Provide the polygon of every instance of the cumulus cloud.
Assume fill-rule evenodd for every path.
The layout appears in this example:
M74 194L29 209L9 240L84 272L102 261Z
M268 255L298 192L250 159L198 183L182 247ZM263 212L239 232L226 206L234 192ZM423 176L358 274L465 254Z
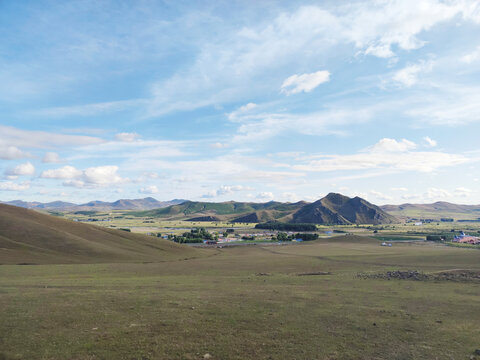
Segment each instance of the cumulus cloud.
M420 63L407 66L404 68L396 72L393 76L393 80L402 86L406 87L410 87L417 83L418 79L418 76L422 73L426 72L431 71L432 67L432 62L420 62Z
M310 92L321 84L330 81L330 71L323 70L312 73L297 75L293 75L284 80L281 86L281 92L287 95L296 94L302 92Z
M35 168L33 164L29 162L21 164L20 164L15 167L11 169L6 170L5 174L10 178L8 179L14 179L18 177L19 176L29 176L34 174L35 172Z
M132 142L140 138L140 135L136 133L132 133L124 132L123 133L119 133L115 135L115 139L118 141L125 142Z
M18 147L14 146L2 146L0 140L0 159L7 160L11 160L25 158L30 157L30 154L19 149Z
M65 180L63 184L69 186L80 187L78 188L89 187L104 186L121 183L127 181L127 179L122 178L117 174L118 166L105 166L91 167L84 170L80 170L68 165L61 168L47 170L41 173L41 178L56 179L60 179Z
M437 141L434 140L427 136L426 136L423 138L425 142L427 147L433 147L437 146Z
M229 186L227 185L221 185L220 188L214 191L210 191L210 192L202 196L204 198L213 198L228 195L234 194L236 192L253 190L254 189L248 186L238 185Z
M54 152L46 152L42 160L43 163L57 163L61 161L59 156L58 153Z
M29 189L30 187L30 182L15 183L10 181L3 181L5 182L0 182L0 191L24 191Z
M406 139L402 139L399 141L389 138L383 138L376 144L369 149L373 152L403 152L414 149L417 147L415 143Z
M479 46L472 52L461 57L461 59L460 59L463 63L470 64L480 59L480 46Z
M53 179L72 179L78 177L82 175L82 171L77 169L76 168L72 166L67 165L61 168L46 170L42 172L40 177L42 178Z
M156 194L160 191L159 190L156 185L152 185L140 189L139 192L143 194Z
M268 201L273 199L274 197L273 193L271 192L261 192L255 197L258 199L264 201Z

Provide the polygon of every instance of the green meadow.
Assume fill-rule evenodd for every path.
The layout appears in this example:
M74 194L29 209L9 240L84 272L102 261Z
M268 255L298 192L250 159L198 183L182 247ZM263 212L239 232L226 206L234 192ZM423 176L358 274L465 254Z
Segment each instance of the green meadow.
M0 272L0 359L253 359L475 359L474 351L480 348L480 251L424 242L396 243L391 247L381 247L380 241L365 237L342 235L307 243L276 246L258 245L205 249L196 257L182 260L176 259L161 262L69 265L1 265ZM414 270L427 274L449 273L460 274L468 270L468 276L426 280L359 277L358 274L383 274L393 270Z

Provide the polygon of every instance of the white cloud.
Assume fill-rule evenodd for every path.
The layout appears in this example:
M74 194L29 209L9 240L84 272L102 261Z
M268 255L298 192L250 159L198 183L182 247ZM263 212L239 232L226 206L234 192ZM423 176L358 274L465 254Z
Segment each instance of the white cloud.
M61 168L46 170L42 172L40 176L41 178L54 179L72 179L78 177L82 175L82 171L77 169L76 168L72 166L67 165Z
M437 25L461 17L466 21L478 21L480 5L474 0L451 1L431 0L394 0L390 1L357 1L340 6L301 6L290 12L279 12L275 19L269 18L234 32L227 32L212 37L201 43L201 51L192 65L179 71L169 78L160 80L152 86L152 99L146 111L145 117L153 117L179 110L188 110L251 98L274 90L272 79L283 73L285 78L287 69L293 70L301 64L324 63L335 48L342 47L354 47L359 53L387 58L395 56L397 52L413 50L422 47L425 42L419 37Z
M147 103L148 100L144 99L134 99L130 100L125 100L108 102L89 104L77 105L62 107L58 107L48 108L31 111L26 111L25 114L31 116L52 117L56 118L78 116L93 116L93 115L123 111L141 106Z
M231 186L225 185L221 185L220 188L214 191L210 191L210 192L202 196L204 198L213 198L227 195L231 195L235 193L236 192L253 190L254 189L248 186L236 185Z
M235 121L237 117L245 114L250 112L254 109L258 107L258 105L254 103L249 103L247 104L242 106L235 110L230 113L226 114L229 120L231 121Z
M297 202L301 200L301 199L296 193L290 192L285 192L281 194L282 201L283 200L289 202Z
M474 191L470 189L463 187L459 187L454 190L454 195L458 197L468 197L472 195Z
M390 196L383 193L379 192L375 190L371 190L370 192L369 190L369 194L373 196L377 200L390 201L394 199Z
M46 152L42 160L43 163L58 163L61 161L59 156L58 153L52 152Z
M448 191L444 189L432 187L428 188L426 192L423 196L423 198L424 198L431 201L435 201L439 199L444 199L452 197L452 194Z
M426 72L431 71L432 67L432 62L424 62L424 61L417 64L410 65L396 72L393 76L393 80L399 84L405 87L410 87L416 84L418 80L418 76L422 73Z
M287 95L296 94L302 92L310 92L321 84L330 81L330 71L323 70L312 73L299 75L293 75L285 79L281 86L281 92Z
M86 187L104 186L126 182L127 179L122 178L117 174L118 168L117 166L105 166L91 167L84 170L79 170L74 167L68 165L61 168L43 171L40 178L57 179L65 180L64 185L77 187L81 188Z
M46 148L54 146L73 146L95 144L99 144L105 141L97 137L73 135L67 135L58 133L39 131L24 130L13 127L0 125L0 144L7 146L19 147L42 148ZM18 155L19 154L17 150L13 149L13 153Z
M394 187L390 189L393 191L408 192L408 189L404 187Z
M402 139L398 141L394 139L387 138L383 138L376 144L369 149L373 152L403 152L415 149L417 147L415 143L406 139Z
M261 192L255 197L258 199L264 201L271 200L275 197L274 196L272 192Z
M24 191L29 189L30 187L30 183L28 182L16 183L9 181L5 181L7 182L0 182L0 191Z
M246 112L253 109L257 107L257 104L253 103L251 103L251 102L247 104L242 106L237 110L240 112Z
M418 122L434 125L446 125L450 126L470 123L480 121L480 87L459 86L454 84L445 83L435 93L426 95L423 99L411 99L407 112L405 110L406 115L413 117Z
M345 155L314 155L304 158L308 161L302 164L297 158L297 164L293 166L293 169L304 171L310 171L323 172L345 170L356 170L379 169L399 171L403 171L432 172L441 168L463 164L472 161L463 155L440 152L412 151L416 148L416 144L406 139L399 141L392 139L384 138L373 146L357 154Z
M159 190L156 185L152 185L140 189L139 192L143 194L156 194L160 191Z
M427 147L433 147L437 146L437 141L434 140L427 136L426 136L423 138L425 142Z
M229 145L227 143L215 142L217 143L210 144L210 147L214 149L221 149L228 148Z
M329 134L340 135L344 134L343 130L337 130L343 125L355 123L363 123L369 121L373 116L379 105L359 109L341 108L332 108L313 113L305 114L277 113L273 113L257 114L253 116L239 117L236 121L242 123L237 130L237 135L233 136L232 143L238 143L253 142L270 138L283 133L297 133L305 135L325 135Z
M140 135L136 133L132 133L122 132L124 133L119 133L115 135L115 139L118 141L125 142L132 142L136 140L140 137Z
M12 178L19 176L26 176L33 175L35 172L35 168L33 164L29 162L21 164L20 164L15 167L12 169L7 170L5 173Z
M117 173L118 169L118 166L100 166L88 168L84 170L82 178L85 182L89 184L100 185L108 185L113 184L120 183L124 181Z
M472 52L461 57L461 59L460 59L463 63L470 64L480 59L480 46L479 46Z
M0 159L7 160L21 159L22 158L30 157L30 154L22 151L18 148L15 146L2 146L0 140ZM1 139L1 134L0 137Z

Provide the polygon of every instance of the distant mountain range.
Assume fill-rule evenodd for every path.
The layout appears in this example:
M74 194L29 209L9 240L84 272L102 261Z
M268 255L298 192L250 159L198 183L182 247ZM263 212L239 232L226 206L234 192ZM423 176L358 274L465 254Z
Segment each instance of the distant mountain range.
M164 208L132 213L137 216L161 218L173 220L204 221L258 222L277 221L295 223L338 224L382 224L398 222L396 218L378 207L359 197L351 198L340 194L330 193L325 197L313 203L302 202L292 203L271 202L263 203L233 202L235 201L217 203L187 201L181 204L170 206Z
M151 197L140 199L121 199L113 202L93 201L81 204L59 201L45 203L37 202L27 202L20 200L9 201L3 203L20 207L41 210L66 212L87 211L95 212L117 210L133 210L132 215L144 217L151 217L172 220L185 220L197 222L205 221L258 222L276 221L294 223L339 224L383 224L394 223L404 219L431 219L438 220L445 218L476 220L480 217L480 205L461 205L444 202L437 202L430 204L410 204L377 206L359 197L350 198L336 193L331 193L319 200L312 203L303 201L292 203L285 203L273 201L263 203L241 202L230 201L226 202L201 202L178 199L167 201L159 201Z
M177 199L166 201L159 201L151 197L140 199L121 199L114 202L93 201L83 204L77 204L68 202L58 201L45 203L37 202L27 202L20 200L8 201L3 203L14 206L32 209L56 211L99 211L122 210L145 210L162 208L183 203L186 200Z

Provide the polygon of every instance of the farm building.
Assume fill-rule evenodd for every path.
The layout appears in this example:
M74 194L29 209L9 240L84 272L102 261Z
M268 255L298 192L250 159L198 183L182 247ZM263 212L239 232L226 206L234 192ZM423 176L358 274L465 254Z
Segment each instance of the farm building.
M453 242L469 244L478 245L480 245L480 237L478 237L467 235L463 232L459 235L454 237Z

